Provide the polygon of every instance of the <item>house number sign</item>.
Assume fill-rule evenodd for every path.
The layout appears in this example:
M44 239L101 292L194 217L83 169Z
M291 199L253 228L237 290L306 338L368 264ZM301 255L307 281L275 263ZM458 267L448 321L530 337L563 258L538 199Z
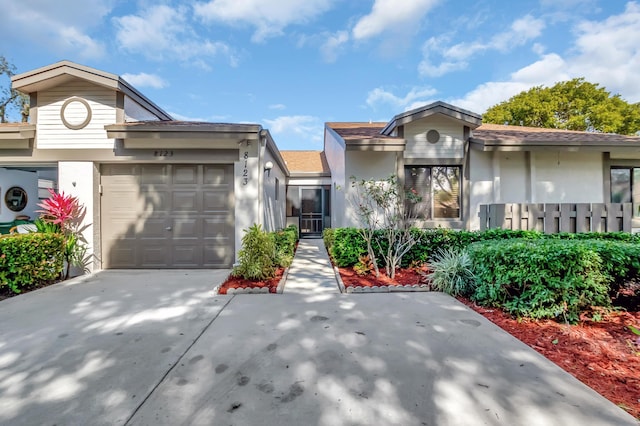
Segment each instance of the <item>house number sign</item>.
M249 148L251 143L248 140L246 143L247 150L243 151L242 156L243 165L242 174L242 183L243 185L247 185L249 181L249 177L248 164L249 153L248 148Z
M157 157L172 157L174 154L173 150L155 150L154 152L154 156Z

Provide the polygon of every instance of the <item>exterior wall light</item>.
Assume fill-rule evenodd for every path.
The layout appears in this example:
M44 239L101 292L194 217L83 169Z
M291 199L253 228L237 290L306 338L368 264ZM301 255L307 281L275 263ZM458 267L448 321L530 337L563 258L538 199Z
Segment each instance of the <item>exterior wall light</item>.
M273 163L271 161L267 161L264 166L264 171L267 172L267 176L270 177L270 172L273 167Z

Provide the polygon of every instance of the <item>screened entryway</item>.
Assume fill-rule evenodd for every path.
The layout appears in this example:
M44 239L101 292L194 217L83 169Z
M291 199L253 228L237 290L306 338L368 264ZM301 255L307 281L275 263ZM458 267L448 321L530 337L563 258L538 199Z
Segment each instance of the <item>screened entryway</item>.
M331 226L330 219L330 186L309 187L305 186L289 186L287 190L287 213L288 223L297 223L301 237L321 236L324 229Z

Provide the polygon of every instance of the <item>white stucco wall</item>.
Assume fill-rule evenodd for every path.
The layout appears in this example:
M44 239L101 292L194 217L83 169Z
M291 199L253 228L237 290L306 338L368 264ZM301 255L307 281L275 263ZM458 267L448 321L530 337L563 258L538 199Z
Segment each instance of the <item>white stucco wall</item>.
M40 216L36 211L40 209L37 205L39 201L38 196L38 176L36 172L31 172L12 169L0 168L0 222L9 222L14 220L17 215L28 215L33 221ZM7 192L12 187L19 187L25 190L27 194L27 203L25 207L22 211L16 212L9 209L6 205L5 200L5 196Z
M604 203L602 154L595 152L537 151L529 152L482 152L470 150L470 208L469 229L479 229L479 204L506 203Z
M38 148L46 148L50 149L61 148L113 148L114 140L107 137L104 125L116 123L116 92L105 88L82 81L73 81L38 93L38 106L36 143ZM90 106L92 113L91 120L86 127L78 130L69 129L63 123L60 115L62 107L65 101L75 96L85 100Z
M331 209L332 227L341 227L344 222L346 203L344 189L346 185L346 181L345 170L346 166L345 161L345 145L343 140L333 131L325 128L324 141L324 150L326 159L331 172Z
M264 228L269 231L272 231L284 228L286 225L286 217L285 213L286 203L286 174L278 165L272 154L267 149L265 153L264 162L265 164L270 161L274 166L269 173L264 172L263 181L263 192ZM276 192L276 181L278 185L278 189Z
M257 173L264 173L259 168L259 156L260 142L256 140L241 143L239 147L239 158L234 164L234 186L235 208L235 244L236 260L238 257L238 252L241 247L241 241L244 234L243 230L248 228L257 223L262 223L263 216L260 211L260 180L263 178Z
M82 234L88 247L88 254L94 254L94 248L98 242L95 237L94 228L99 225L93 223L96 216L96 210L99 210L99 206L96 196L98 192L98 183L95 178L93 162L58 162L58 191L70 195L77 197L79 201L86 209L84 220L81 225ZM93 265L88 265L88 269L92 270Z
M469 188L470 192L469 197L470 206L469 211L470 216L468 222L469 229L474 230L479 229L480 223L478 214L480 204L489 204L494 202L494 178L492 162L492 152L482 152L474 150L469 150L469 171L470 181Z
M404 130L404 136L406 140L405 158L458 158L462 159L464 156L464 126L456 121L441 115L435 115L426 118L414 121L405 125ZM432 144L427 141L427 132L432 129L437 130L440 134L440 140L436 143Z
M559 203L563 202L580 203L604 203L603 184L603 166L601 153L561 152L531 152L533 192L532 197L534 203Z
M527 188L527 171L526 154L523 152L496 152L494 155L499 167L496 174L499 178L499 190L494 198L494 202L499 203L520 203L529 202L528 196L531 188Z
M340 227L359 226L360 224L356 210L354 206L355 198L355 190L351 188L350 181L350 177L353 176L358 180L365 179L383 180L396 173L396 152L349 151L346 151L346 164L345 171L348 177L347 182L341 191L345 197L344 212L344 216L341 222L333 222L333 227Z

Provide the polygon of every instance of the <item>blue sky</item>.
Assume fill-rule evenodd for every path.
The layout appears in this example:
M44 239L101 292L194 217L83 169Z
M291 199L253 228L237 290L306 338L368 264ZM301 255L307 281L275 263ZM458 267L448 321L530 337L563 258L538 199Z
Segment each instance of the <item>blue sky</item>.
M269 128L280 149L322 149L323 123L329 121L387 121L398 113L439 99L481 114L489 107L535 85L548 85L575 77L585 77L632 102L640 102L640 2L619 0L303 0L209 0L187 1L138 0L0 0L0 52L22 72L65 59L120 75L177 119L220 122L254 122Z

